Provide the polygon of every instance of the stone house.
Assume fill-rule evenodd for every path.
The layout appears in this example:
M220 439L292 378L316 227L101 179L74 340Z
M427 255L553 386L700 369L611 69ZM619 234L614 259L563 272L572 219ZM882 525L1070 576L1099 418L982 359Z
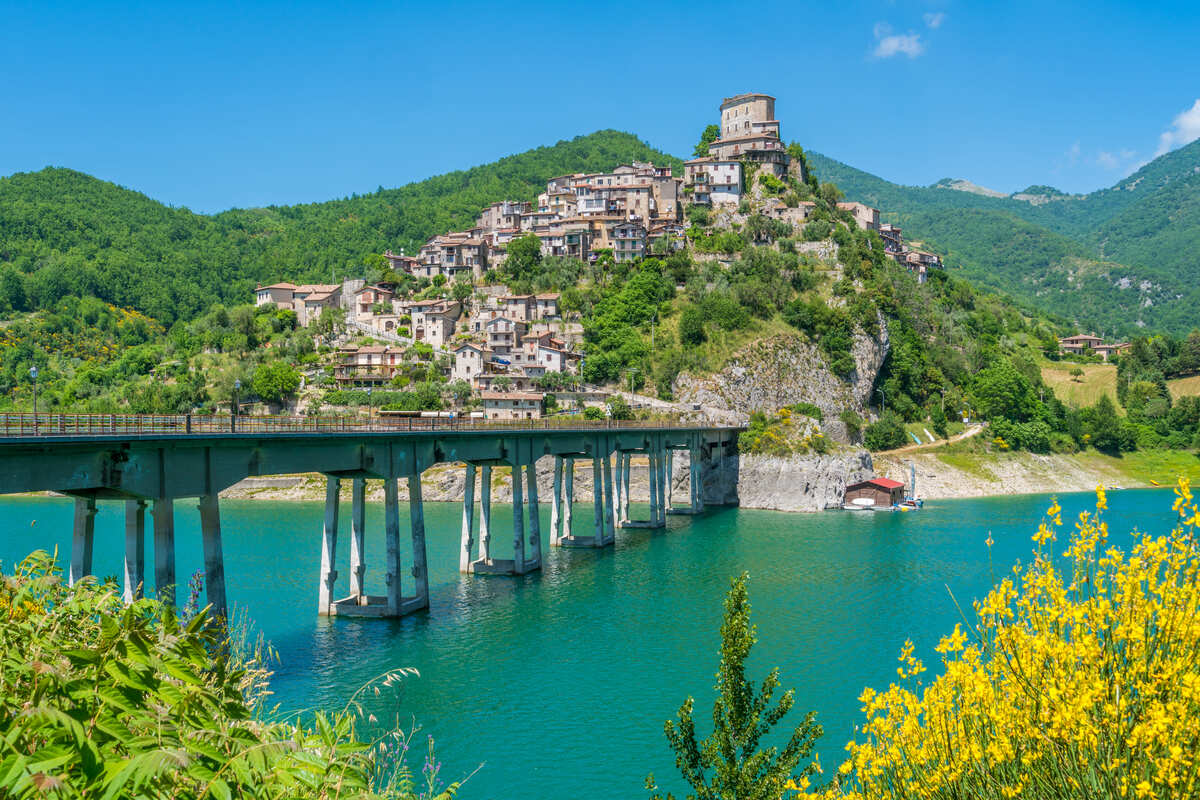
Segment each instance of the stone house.
M537 419L542 417L543 394L532 392L509 392L481 391L480 395L483 405L485 417L490 420L504 420Z
M335 369L335 379L340 386L367 386L380 385L391 380L398 368L406 364L404 349L378 345L368 346L348 346L339 349Z

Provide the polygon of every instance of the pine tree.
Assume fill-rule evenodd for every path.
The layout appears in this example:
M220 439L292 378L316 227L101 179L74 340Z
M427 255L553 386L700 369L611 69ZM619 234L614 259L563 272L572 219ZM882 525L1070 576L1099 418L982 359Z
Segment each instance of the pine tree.
M664 731L676 758L676 765L693 790L688 800L779 800L787 789L794 788L817 768L813 761L796 771L823 732L811 711L796 728L782 751L773 746L759 750L759 741L790 711L794 703L794 690L787 690L772 707L772 696L780 684L778 668L772 669L757 691L745 675L745 662L756 639L755 627L750 622L751 609L747 590L748 572L734 579L725 601L725 613L721 631L720 663L715 687L718 694L713 710L714 731L702 742L697 741L693 712L694 700L690 695L678 711L678 724L667 720ZM646 789L657 790L652 774L646 780ZM652 800L664 800L656 792ZM669 793L665 800L675 800Z

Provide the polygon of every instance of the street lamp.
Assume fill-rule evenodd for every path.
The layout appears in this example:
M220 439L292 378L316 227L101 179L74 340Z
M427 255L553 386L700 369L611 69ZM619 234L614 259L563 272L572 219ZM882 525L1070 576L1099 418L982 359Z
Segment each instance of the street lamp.
M238 414L241 384L240 379L235 379L233 399L231 410L231 432L235 430L235 420Z
M368 407L368 426L369 428L372 420L373 412L373 406L372 397L373 387L367 387Z
M29 373L33 381L33 416L34 432L36 436L38 426L37 409L37 384L38 370L36 365L30 367Z

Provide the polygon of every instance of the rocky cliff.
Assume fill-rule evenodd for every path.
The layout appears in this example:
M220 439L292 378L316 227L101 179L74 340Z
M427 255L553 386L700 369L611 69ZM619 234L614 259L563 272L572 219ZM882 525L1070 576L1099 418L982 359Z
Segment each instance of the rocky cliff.
M886 321L880 316L880 336L872 337L859 331L851 349L857 366L847 381L835 375L828 368L824 355L817 346L798 334L777 336L753 342L734 355L722 370L709 376L695 376L681 372L673 386L673 395L681 403L734 413L744 422L756 410L772 411L799 402L813 403L821 408L827 420L835 420L842 411L849 408L862 413L870 398L876 378L889 350L889 340Z
M813 454L783 457L740 455L738 486L737 491L741 507L796 512L814 512L842 503L846 485L874 476L871 455L864 450L856 450L836 454L820 455Z

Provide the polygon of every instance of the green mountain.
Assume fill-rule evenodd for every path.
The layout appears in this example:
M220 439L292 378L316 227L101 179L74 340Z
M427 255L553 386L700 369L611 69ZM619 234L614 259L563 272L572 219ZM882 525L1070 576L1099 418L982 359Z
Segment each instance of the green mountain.
M283 279L317 281L359 272L367 256L389 248L413 251L430 236L469 225L487 203L509 198L533 199L550 177L578 171L603 171L636 159L682 167L679 159L656 150L630 134L607 130L538 148L488 164L369 194L314 204L232 210L209 216L169 207L146 196L72 170L52 168L0 178L0 311L50 307L65 294L90 294L120 306L135 308L169 324L175 319L191 319L215 302L244 302L258 281Z
M972 281L1004 291L1047 310L1074 319L1080 326L1114 334L1131 334L1143 327L1185 333L1197 324L1194 310L1200 296L1200 147L1200 140L1156 159L1111 188L1084 195L1067 195L1050 186L1034 186L1009 196L982 194L965 182L944 180L928 187L901 186L815 153L809 154L809 162L822 179L834 181L851 199L869 203L883 210L884 219L902 225L907 239L920 241L943 254Z

